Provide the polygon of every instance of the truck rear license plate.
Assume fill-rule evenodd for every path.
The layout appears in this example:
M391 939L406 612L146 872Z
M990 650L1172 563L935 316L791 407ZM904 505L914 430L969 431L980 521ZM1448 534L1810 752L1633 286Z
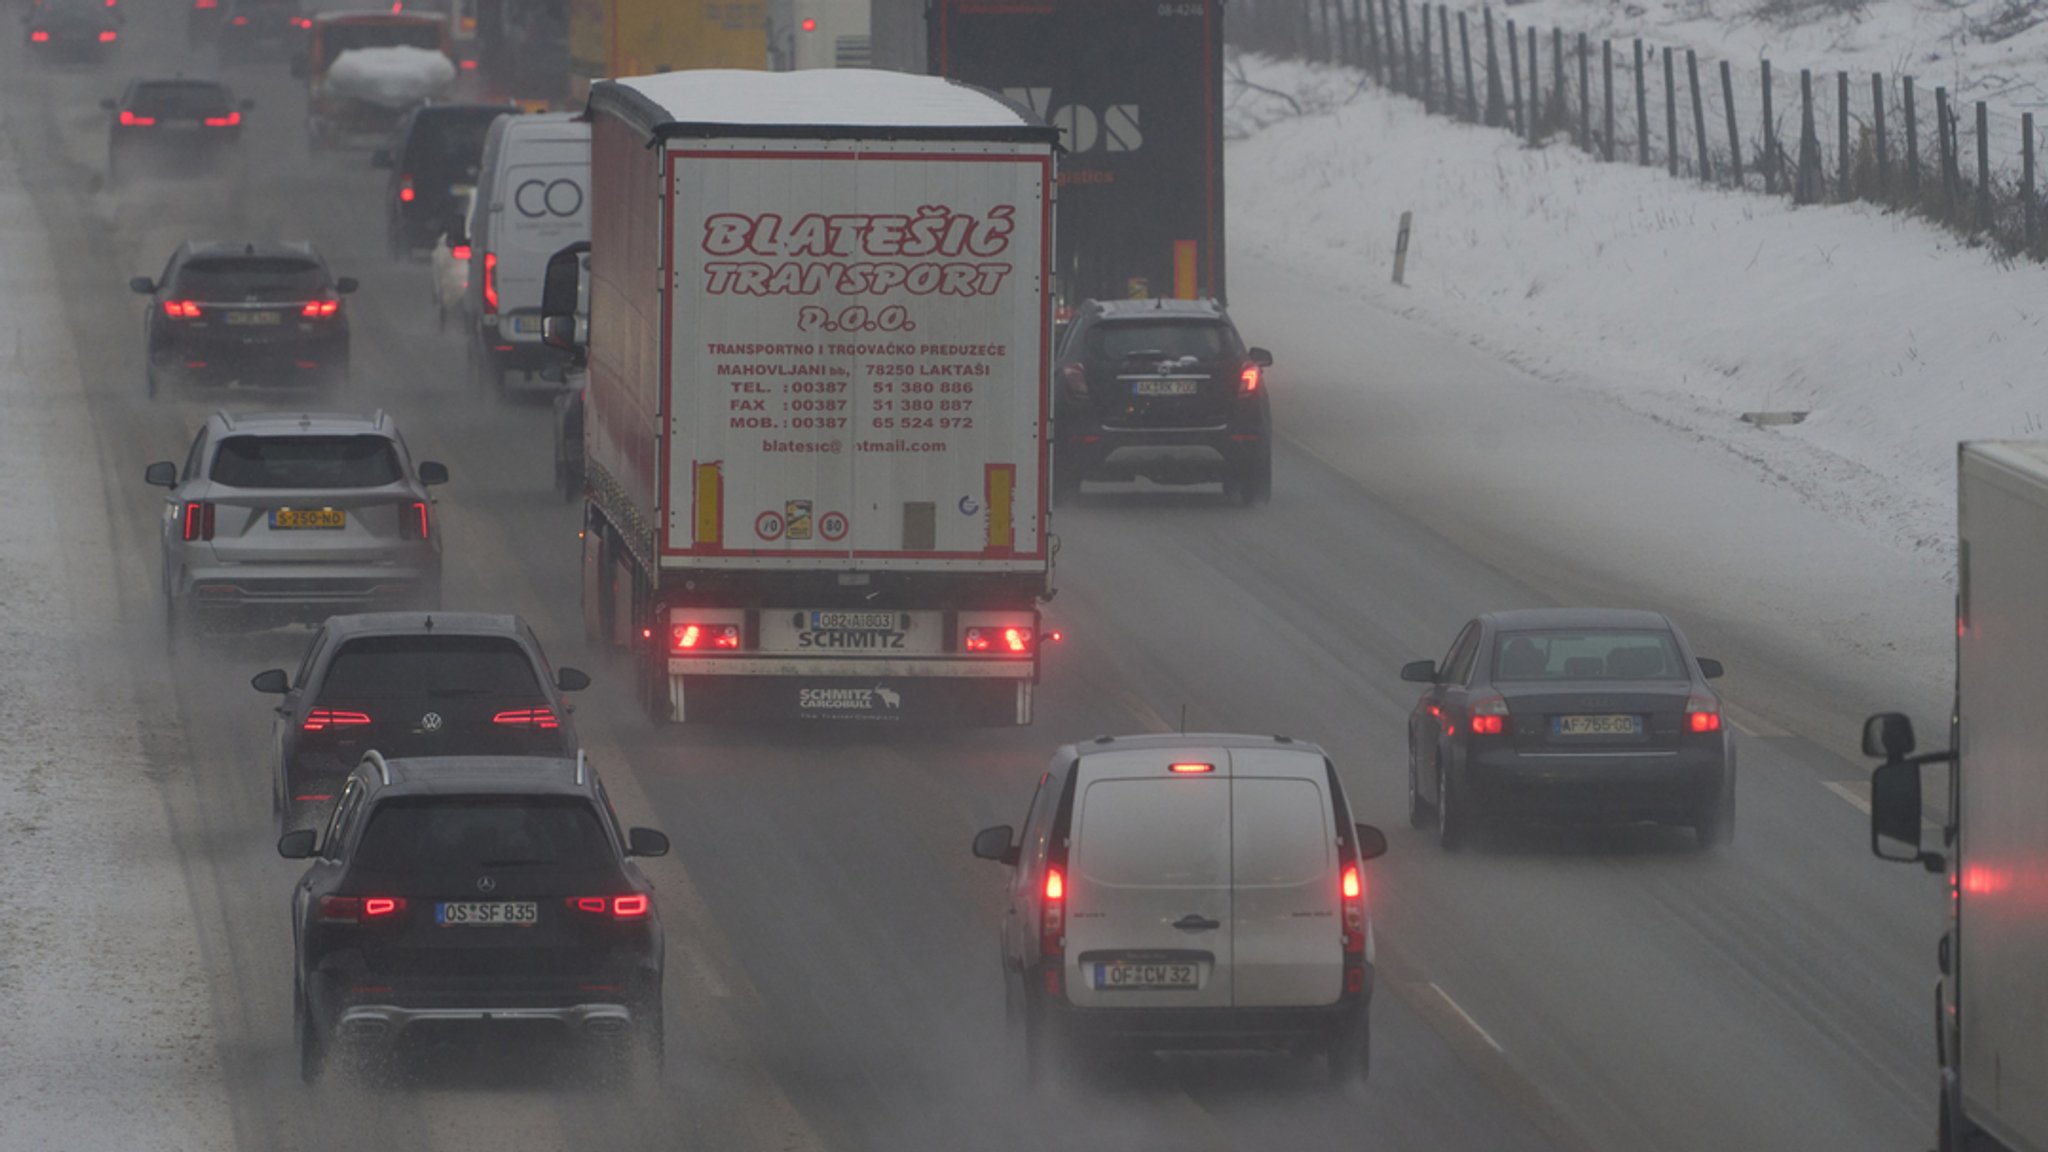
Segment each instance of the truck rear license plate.
M1553 718L1553 734L1564 736L1613 735L1639 735L1641 731L1641 718L1634 715L1564 715Z
M1193 963L1102 962L1094 965L1094 986L1098 989L1195 989L1199 987L1199 968Z
M891 612L843 612L815 611L810 614L812 631L895 631L898 627L898 615Z
M436 923L444 927L492 926L531 927L537 922L537 903L529 902L449 902L436 904Z

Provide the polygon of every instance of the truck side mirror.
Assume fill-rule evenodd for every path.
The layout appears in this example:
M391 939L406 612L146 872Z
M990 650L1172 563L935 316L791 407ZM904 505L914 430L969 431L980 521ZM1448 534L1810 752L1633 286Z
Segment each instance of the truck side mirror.
M1924 852L1921 845L1922 813L1923 806L1920 765L1901 759L1892 759L1876 768L1871 777L1871 837L1873 853L1882 859L1899 862L1926 862L1932 854ZM1886 850L1886 842L1906 845L1909 850L1902 854ZM1939 863L1940 856L1932 856Z
M1866 720L1862 735L1862 751L1865 756L1884 759L1888 761L1902 760L1913 755L1916 749L1916 737L1910 718L1901 713L1892 712L1873 715Z

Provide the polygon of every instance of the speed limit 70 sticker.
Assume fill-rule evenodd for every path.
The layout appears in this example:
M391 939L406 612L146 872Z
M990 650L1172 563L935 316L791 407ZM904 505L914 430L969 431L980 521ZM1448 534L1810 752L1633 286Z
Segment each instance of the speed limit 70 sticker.
M785 523L781 513L771 510L760 513L755 520L755 530L758 537L765 541L776 541L784 535Z

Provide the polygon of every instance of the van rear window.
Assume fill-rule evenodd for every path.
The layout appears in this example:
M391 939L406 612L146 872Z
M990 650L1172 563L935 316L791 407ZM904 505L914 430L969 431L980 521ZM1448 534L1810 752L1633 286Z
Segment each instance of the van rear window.
M1130 887L1228 887L1231 873L1230 782L1227 778L1102 779L1087 786L1076 816L1070 867L1097 884Z
M1322 790L1309 780L1241 777L1233 781L1232 862L1235 883L1241 887L1275 887L1299 885L1324 880L1334 873L1334 821L1325 809ZM1334 898L1334 884L1328 890Z

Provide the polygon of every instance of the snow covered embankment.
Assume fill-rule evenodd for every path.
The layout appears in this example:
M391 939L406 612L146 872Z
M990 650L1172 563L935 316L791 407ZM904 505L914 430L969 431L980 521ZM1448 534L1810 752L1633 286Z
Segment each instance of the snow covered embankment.
M1374 302L1452 332L1540 376L1590 391L1727 447L1811 504L1945 568L1952 548L1954 446L1961 439L2048 435L2048 395L2038 375L2048 360L2048 268L2006 264L1918 221L1863 205L1816 208L1673 181L1661 171L1601 163L1562 144L1530 150L1506 133L1425 116L1417 104L1366 86L1349 70L1241 55L1233 59L1228 87L1233 249L1257 248L1301 268L1308 281ZM1389 283L1400 212L1415 213L1404 289ZM1759 429L1739 417L1752 411L1808 413L1800 423Z

